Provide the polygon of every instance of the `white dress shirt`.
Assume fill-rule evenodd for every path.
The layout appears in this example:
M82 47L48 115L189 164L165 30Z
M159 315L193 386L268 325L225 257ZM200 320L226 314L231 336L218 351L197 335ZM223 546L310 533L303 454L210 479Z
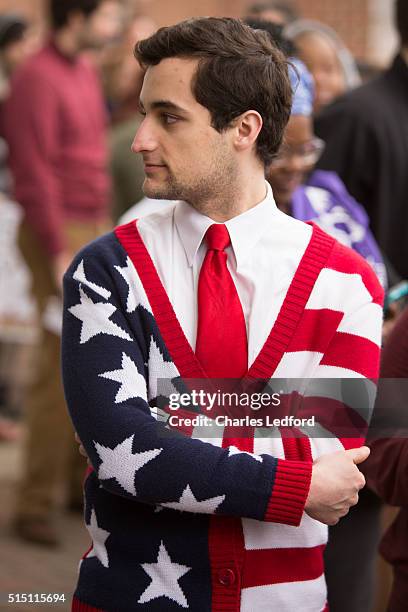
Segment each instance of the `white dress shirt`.
M232 244L226 249L228 267L238 292L246 322L248 342L248 368L252 364L265 342L276 319L292 279L311 237L312 227L290 217L279 210L275 203L270 186L266 182L267 194L265 199L254 207L226 222ZM164 205L163 209L138 220L138 229L150 255L187 339L195 350L197 327L197 293L199 273L206 253L206 246L203 238L209 226L215 223L211 218L201 214L184 201Z

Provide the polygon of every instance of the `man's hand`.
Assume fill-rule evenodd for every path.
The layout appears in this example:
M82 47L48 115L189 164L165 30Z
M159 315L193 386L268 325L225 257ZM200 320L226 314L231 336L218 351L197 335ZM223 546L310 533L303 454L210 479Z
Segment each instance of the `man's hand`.
M328 525L335 525L340 519L348 513L350 507L358 503L358 492L365 484L365 478L356 466L367 458L370 452L369 447L364 447L337 452L323 456L316 460L313 465L311 483L308 497L306 501L305 510L308 515L317 520Z
M84 447L77 433L75 431L75 439L77 443L78 441L79 447L79 453L84 456L87 460L88 465L92 467L91 463Z

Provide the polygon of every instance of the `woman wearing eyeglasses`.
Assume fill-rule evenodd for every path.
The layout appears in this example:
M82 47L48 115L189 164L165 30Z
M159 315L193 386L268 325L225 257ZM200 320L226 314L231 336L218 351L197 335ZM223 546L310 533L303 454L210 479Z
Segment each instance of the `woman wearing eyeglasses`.
M364 210L347 191L340 178L332 172L318 170L314 171L314 167L324 148L324 142L314 136L312 119L314 90L312 77L302 62L295 59L291 61L295 68L290 69L294 93L291 117L287 126L283 143L280 153L267 170L267 178L271 185L276 202L280 209L300 220L312 220L339 241L352 248L365 258L373 267L384 288L387 283L385 266L379 249L369 227L368 217Z

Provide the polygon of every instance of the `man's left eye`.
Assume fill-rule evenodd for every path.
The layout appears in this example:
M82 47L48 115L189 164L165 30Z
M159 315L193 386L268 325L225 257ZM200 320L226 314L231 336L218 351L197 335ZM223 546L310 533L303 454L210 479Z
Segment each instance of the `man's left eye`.
M164 114L163 116L163 120L165 124L170 125L176 123L178 119L179 118L172 115Z

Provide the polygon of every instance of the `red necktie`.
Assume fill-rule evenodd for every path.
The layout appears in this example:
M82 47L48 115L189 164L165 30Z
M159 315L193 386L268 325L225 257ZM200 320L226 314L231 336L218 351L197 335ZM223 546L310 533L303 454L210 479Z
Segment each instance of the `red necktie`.
M227 255L224 250L230 243L230 238L227 227L223 224L213 224L208 229L205 235L205 240L208 249L200 271L198 286L198 323L196 349L196 355L207 375L211 378L233 378L240 379L246 374L248 367L248 355L246 326L242 308L236 288L227 266Z
M242 308L236 288L227 266L227 255L224 250L230 243L229 232L224 224L213 224L206 232L205 239L208 249L200 271L198 286L198 323L196 349L196 355L207 375L211 378L226 378L241 379L248 371L248 352L246 326ZM233 427L225 426L222 447L236 446L242 450L253 451L252 431L245 427ZM236 408L229 410L220 409L224 414L229 412L239 417L240 410ZM223 391L232 391L234 387L224 383Z

